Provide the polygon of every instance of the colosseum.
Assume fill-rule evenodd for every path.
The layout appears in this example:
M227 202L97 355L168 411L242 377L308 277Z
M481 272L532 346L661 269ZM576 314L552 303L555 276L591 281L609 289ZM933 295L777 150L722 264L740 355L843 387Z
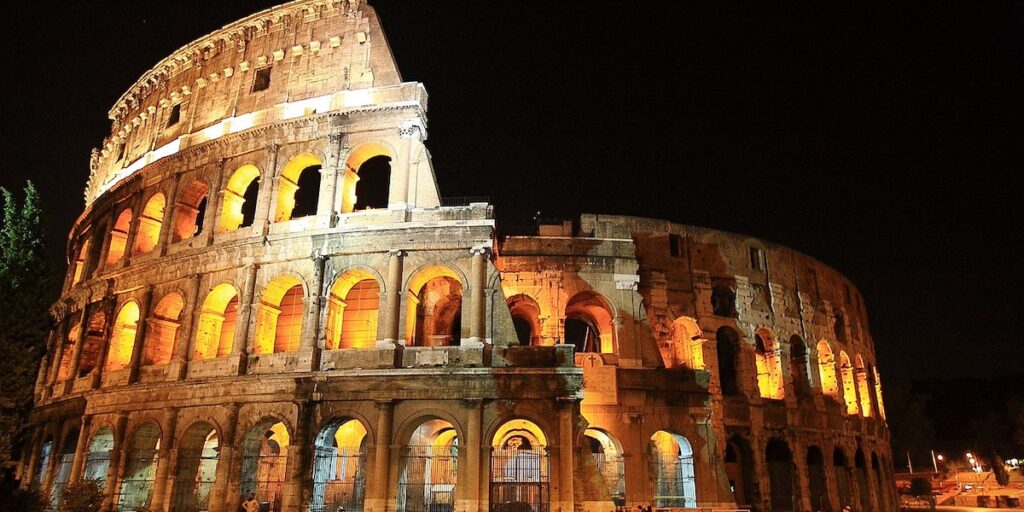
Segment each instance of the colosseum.
M427 147L427 93L423 83L403 82L374 9L360 0L298 0L248 16L184 46L144 74L110 109L111 133L92 154L84 209L67 238L69 270L53 314L57 321L38 378L29 445L20 472L58 502L65 484L87 478L101 482L108 511L236 512L252 493L266 512L356 512L611 512L616 506L757 511L896 510L885 410L864 301L851 281L811 257L760 239L653 219L587 213L569 221L539 223L531 234L501 236L486 198L442 198Z

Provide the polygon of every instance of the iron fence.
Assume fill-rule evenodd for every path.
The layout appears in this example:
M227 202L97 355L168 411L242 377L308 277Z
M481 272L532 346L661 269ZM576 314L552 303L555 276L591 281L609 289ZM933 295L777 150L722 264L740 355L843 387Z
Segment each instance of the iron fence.
M492 449L491 458L490 505L492 512L548 512L550 508L550 497L547 450L521 449L512 449Z
M398 510L404 512L450 512L454 511L457 468L457 446L428 446L410 446L402 457L401 464L402 471L398 492Z

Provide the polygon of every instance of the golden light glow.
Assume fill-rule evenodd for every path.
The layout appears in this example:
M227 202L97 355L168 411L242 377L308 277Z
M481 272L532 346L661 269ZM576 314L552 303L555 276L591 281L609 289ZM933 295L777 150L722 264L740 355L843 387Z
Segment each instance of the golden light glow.
M237 291L231 284L219 284L207 296L203 304L196 333L193 359L200 360L226 356L231 352L237 320L238 304L238 296Z
M334 436L337 447L351 447L358 448L367 434L365 427L357 420L349 420L339 426Z
M283 222L291 219L296 202L296 195L300 175L304 172L319 172L312 169L306 170L310 167L323 165L320 159L311 153L302 153L291 158L284 166L279 178L276 208L273 218L275 222Z
M79 248L74 264L74 268L72 282L72 286L73 286L81 281L83 277L85 262L90 245L90 240L86 238Z
M108 246L106 265L110 266L119 262L124 255L127 243L128 233L130 229L132 218L132 213L130 209L126 208L119 214L115 223L110 233L110 238Z
M577 346L577 352L588 352L615 353L615 332L612 311L608 301L598 293L589 291L576 294L567 303L565 313L566 322L573 320L580 320L587 325L586 340L570 340L568 331L562 343L575 343L582 346ZM592 346L596 340L598 347Z
M520 293L510 297L507 301L519 341L520 345L531 345L538 346L544 344L544 340L541 336L540 313L540 307L536 300L525 294Z
M138 304L132 300L122 306L116 317L110 341L104 372L118 371L125 368L130 364L140 312Z
M166 204L166 199L163 193L156 193L147 202L139 219L135 241L134 254L145 254L151 252L157 245L159 241Z
M229 180L221 198L223 205L218 229L220 233L233 231L239 228L244 221L242 207L246 200L244 194L251 183L260 177L259 169L253 165L249 164L241 167L234 172Z
M534 450L537 450L547 446L547 439L542 429L537 425L531 421L523 419L513 419L501 425L497 430L492 440L492 447L500 449L504 448L507 441L511 438L517 436L521 436L527 439Z
M379 143L367 142L356 146L348 155L341 187L341 213L349 213L353 211L357 201L357 184L359 180L358 173L361 167L367 160L379 156L386 156L394 161L394 156L387 147Z
M461 318L462 286L457 274L451 268L440 265L433 265L421 269L410 279L407 294L407 308L406 345L427 346L446 346L454 342L457 335L461 338L461 332L455 332L456 320Z
M871 395L869 389L867 372L861 355L856 355L854 360L855 366L855 376L860 403L860 409L864 417L872 417Z
M170 293L161 299L154 309L146 331L146 338L144 344L143 365L160 365L169 363L174 349L177 343L177 339L180 326L180 315L184 307L184 300L178 293Z
M176 242L190 238L202 229L198 217L200 204L207 197L208 187L206 183L195 179L182 191L178 193L178 201L175 207L173 225L173 236L172 241Z
M841 351L839 359L840 371L842 376L843 394L847 409L847 414L854 415L858 414L858 405L857 394L854 376L854 370L849 357L844 351Z
M279 276L270 282L263 291L257 310L257 319L254 343L254 354L265 354L296 351L299 346L303 316L303 285L295 276Z
M375 348L378 324L380 288L377 282L370 273L363 270L352 270L337 278L331 289L328 300L328 310L325 328L326 340L325 349L330 350L342 348Z
M880 378L877 368L871 368L874 373L875 390L878 409L880 418L884 420L886 419L886 417L882 389Z
M65 381L69 376L71 366L73 357L73 352L74 344L79 337L81 330L81 323L76 323L68 332L65 339L65 344L57 377L57 381Z
M662 348L662 355L667 367L683 367L691 369L704 369L703 344L703 334L695 319L684 316L674 320L672 328L672 343Z
M826 340L820 340L817 345L819 375L823 394L833 397L838 397L838 381L836 372L834 354L830 346Z
M757 370L757 378L760 397L774 399L784 399L784 393L781 360L779 346L770 330L762 328L755 331L755 362Z

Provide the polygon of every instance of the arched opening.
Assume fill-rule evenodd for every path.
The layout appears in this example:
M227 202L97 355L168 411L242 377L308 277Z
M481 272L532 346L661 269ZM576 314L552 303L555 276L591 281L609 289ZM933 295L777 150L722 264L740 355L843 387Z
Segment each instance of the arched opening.
M138 304L132 300L123 305L115 318L115 323L110 338L106 362L103 371L108 372L118 371L130 366L140 312Z
M104 339L104 333L106 325L106 315L101 311L95 311L91 316L81 352L77 377L83 377L91 373L96 367L102 350Z
M128 234L131 226L132 218L132 211L126 207L118 216L110 232L107 254L105 265L111 266L121 261L124 255L126 249Z
M256 354L265 354L298 351L303 317L303 285L296 277L286 275L275 278L264 289L257 311L256 333L254 344Z
M220 284L209 293L204 301L199 320L192 359L197 360L202 360L225 356L231 353L237 321L239 303L237 290L231 284Z
M62 354L60 365L58 371L57 381L62 382L69 379L74 355L74 344L82 341L79 340L80 332L82 327L80 321L81 314L79 314L73 325L69 328L65 337L65 347Z
M147 423L135 431L129 442L120 484L120 491L117 500L119 510L134 510L145 507L150 507L157 466L160 462L157 458L161 440L159 429L153 423Z
M874 377L874 388L879 414L882 420L886 419L885 409L880 378L877 368L872 368L872 373Z
M185 189L178 192L177 201L174 210L174 220L172 236L172 242L178 242L199 235L202 231L205 220L208 203L208 187L206 183L195 179Z
M459 446L459 438L453 425L445 420L433 419L425 422L414 431L399 462L398 503L397 510L401 512L429 512L454 510Z
M854 507L853 499L851 489L851 483L850 470L844 453L839 447L835 447L833 454L833 467L839 501L839 508L849 506Z
M277 512L281 510L282 493L284 485L290 435L287 428L283 423L269 419L261 422L248 431L242 441L243 458L240 475L241 485L241 495L245 501L252 493L261 504L261 510L269 512Z
M376 344L379 315L380 295L380 286L370 273L360 270L353 270L345 273L336 280L329 293L327 318L325 327L326 343L325 349L329 350L349 348L374 348Z
M114 438L112 430L104 426L95 433L89 445L84 468L82 475L83 479L95 480L99 481L101 485L107 480L110 463L110 453L114 445Z
M843 395L846 406L846 412L850 415L855 415L859 412L856 386L854 375L854 370L849 357L845 351L841 351L839 360L843 389Z
M740 394L740 388L738 384L738 352L740 345L740 336L733 328L723 327L716 332L716 347L719 384L723 396L735 396Z
M790 363L791 377L795 393L798 398L805 398L810 395L809 381L807 373L807 346L800 336L795 335L790 338Z
M143 345L144 350L142 365L161 365L169 363L175 347L178 342L178 336L180 325L180 315L184 306L184 301L178 293L169 293L158 302L148 322L145 341Z
M818 447L812 445L807 449L806 461L809 484L809 494L812 510L821 511L827 511L832 510L829 500L825 467L824 457L821 451Z
M346 161L346 167L342 187L342 213L375 208L387 208L389 200L389 191L391 168L390 164L391 160L390 152L385 146L375 143L361 144L353 150Z
M648 448L653 501L656 508L692 508L696 506L696 492L693 449L687 439L682 435L659 430L650 439Z
M588 427L583 433L587 438L588 446L606 486L609 494L616 505L621 506L625 504L625 463L622 449L620 443L603 430Z
M540 308L538 303L532 298L524 294L518 294L508 298L508 304L514 327L519 345L523 346L538 345L541 343L540 328Z
M704 368L703 343L703 331L694 319L686 316L677 319L673 322L672 331L673 346L670 354L667 354L668 364L671 367L681 366L695 370Z
M41 445L38 461L37 474L33 476L36 478L32 483L42 486L51 461L52 454L54 449L54 440L52 435L48 435Z
M145 254L150 252L158 245L160 237L166 204L166 199L163 193L155 193L147 202L138 221L137 234L136 232L134 251L135 254Z
M565 313L564 343L575 345L577 353L591 352L596 353L615 353L613 314L608 302L603 296L593 292L582 292L573 296L567 303Z
M313 468L313 492L310 512L333 512L339 510L350 512L363 510L363 503L365 498L367 431L360 421L352 419L342 419L331 422L321 429L315 440Z
M78 430L72 430L64 441L63 446L58 450L55 462L57 465L55 470L50 492L50 499L51 507L55 509L59 505L61 498L61 492L69 480L79 435Z
M779 400L784 398L784 387L779 346L770 330L762 328L755 331L755 363L757 370L757 378L760 397Z
M461 344L461 327L462 285L456 274L451 269L441 266L433 266L422 270L410 280L407 320L407 344L415 346L456 346Z
M838 397L838 381L836 372L834 355L830 346L825 340L820 340L817 345L818 368L822 391L827 396Z
M174 489L171 499L171 509L175 511L205 511L209 509L210 496L216 480L216 469L218 465L220 447L218 434L212 426L205 422L198 422L189 427L183 436L178 451Z
M319 195L322 162L315 155L308 153L303 153L293 157L285 164L279 177L277 202L274 217L274 222L282 222L316 214Z
M844 316L842 312L838 308L835 312L834 334L839 342L844 343L847 341L846 336L846 325Z
M733 436L727 443L724 457L726 473L735 500L739 508L749 508L759 502L757 484L753 469L753 454L749 444L743 437Z
M84 277L86 264L86 260L89 254L90 241L87 237L83 237L83 240L77 251L73 266L73 276L71 286L73 286L82 281Z
M887 510L889 507L889 498L888 485L883 478L878 456L873 452L871 455L871 469L874 476L873 483L877 488L872 488L872 494L878 503L877 510Z
M791 512L795 510L794 486L793 484L795 467L793 463L791 451L785 441L778 439L771 439L766 446L766 461L770 485L771 501L771 511L776 512Z
M736 302L736 293L732 288L723 284L713 286L711 297L711 303L714 315L725 317L737 317Z
M864 417L869 417L873 416L871 394L869 386L867 370L862 357L859 354L854 357L855 371L855 377L860 403L860 409Z
M534 422L521 419L516 419L504 423L496 432L492 441L491 455L490 488L490 503L492 508L510 511L518 511L547 512L550 504L549 473L546 435Z
M255 210L259 192L259 185L260 171L252 164L241 167L235 171L229 180L221 198L223 205L218 229L220 233L233 231L243 227L251 226L255 218Z
M860 504L860 510L874 510L871 506L871 495L874 494L868 483L868 477L865 457L863 451L858 448L855 453L855 470L858 486L858 497Z
M103 237L107 230L106 224L103 227L95 229L88 244L88 254L85 260L84 272L82 276L82 280L91 278L98 266L102 263L101 258L103 243Z

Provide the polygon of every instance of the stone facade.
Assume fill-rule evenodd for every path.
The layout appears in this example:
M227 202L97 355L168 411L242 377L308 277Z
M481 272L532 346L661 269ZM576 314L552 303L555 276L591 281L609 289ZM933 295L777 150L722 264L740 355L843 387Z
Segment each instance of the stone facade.
M64 483L87 477L102 481L108 509L233 512L251 493L271 511L349 511L608 510L616 505L757 510L896 510L888 434L865 307L852 282L809 256L757 239L658 220L589 214L565 224L541 225L536 235L497 237L492 209L486 201L443 201L425 145L427 97L423 84L402 82L373 8L357 0L300 0L250 16L185 46L144 75L111 109L112 134L93 155L85 209L68 236L69 268L46 358L40 369L30 451L21 468L24 483L38 482L57 499Z

